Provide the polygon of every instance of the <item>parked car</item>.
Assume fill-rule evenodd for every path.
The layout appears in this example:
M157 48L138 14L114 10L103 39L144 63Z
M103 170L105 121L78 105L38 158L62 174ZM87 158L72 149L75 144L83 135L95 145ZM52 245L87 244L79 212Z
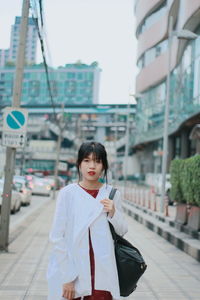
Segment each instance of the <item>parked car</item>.
M12 187L11 205L10 211L14 214L16 212L20 210L21 206L21 196L19 192L18 193L17 188L15 184L13 184ZM3 199L2 194L3 194L4 180L2 179L0 179L0 210L1 208Z
M65 181L62 177L58 176L57 179L57 185L55 181L55 177L50 175L51 176L46 176L45 179L50 185L52 190L54 189L55 185L56 185L56 190L57 189L59 189L65 186Z
M33 185L32 194L36 194L50 196L51 191L51 187L48 181L43 178L38 177L34 176L33 179Z
M32 191L30 187L29 188L29 183L24 176L14 176L14 178L13 180L16 186L18 191L20 192L21 196L21 201L22 205L27 206L25 205L30 205L32 196Z
M49 176L45 177L45 178L47 182L48 182L51 187L51 190L53 190L55 186L55 177L53 176Z
M25 175L25 178L28 184L28 187L32 190L33 189L33 185L34 177L33 175Z

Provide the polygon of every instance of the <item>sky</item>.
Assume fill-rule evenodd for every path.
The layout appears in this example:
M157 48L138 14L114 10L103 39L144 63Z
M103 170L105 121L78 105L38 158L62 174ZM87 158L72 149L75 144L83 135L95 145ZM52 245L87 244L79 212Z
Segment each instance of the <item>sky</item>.
M101 69L100 84L99 102L103 104L126 103L131 100L129 94L133 94L135 90L136 59L136 49L134 7L134 0L43 0L45 25L45 35L47 39L49 56L48 61L50 65L55 67L69 63L74 63L79 60L86 64L90 64L94 61L98 62ZM2 0L0 4L0 48L9 48L9 43L11 26L14 22L15 16L21 16L22 0ZM38 42L38 50L37 61L38 63L42 61Z

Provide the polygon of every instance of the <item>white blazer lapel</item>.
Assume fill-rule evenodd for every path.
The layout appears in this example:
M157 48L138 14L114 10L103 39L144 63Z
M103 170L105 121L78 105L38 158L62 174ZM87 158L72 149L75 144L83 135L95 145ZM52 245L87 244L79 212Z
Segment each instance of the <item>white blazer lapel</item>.
M98 200L101 194L101 188L97 197L97 198L92 197L90 194L85 191L79 186L77 184L77 192L75 198L74 205L76 206L74 210L75 214L74 218L76 218L76 221L74 227L74 247L77 247L77 243L81 240L83 236L88 229L91 223L102 213L103 209L103 205Z

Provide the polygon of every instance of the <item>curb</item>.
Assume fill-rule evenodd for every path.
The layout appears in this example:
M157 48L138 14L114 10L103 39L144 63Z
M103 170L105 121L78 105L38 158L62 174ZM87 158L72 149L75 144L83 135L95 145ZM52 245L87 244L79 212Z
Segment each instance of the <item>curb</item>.
M156 233L165 239L178 248L194 258L200 262L200 241L191 237L184 233L170 226L171 219L163 221L164 218L159 217L158 213L147 214L147 212L143 212L142 210L132 203L128 201L124 201L122 205L124 209L125 213L126 213L137 221Z

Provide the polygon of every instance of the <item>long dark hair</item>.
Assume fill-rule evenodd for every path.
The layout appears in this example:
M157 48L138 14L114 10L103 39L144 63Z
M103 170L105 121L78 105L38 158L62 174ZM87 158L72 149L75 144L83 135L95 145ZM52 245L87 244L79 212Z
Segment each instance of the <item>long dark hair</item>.
M84 158L88 157L91 153L94 155L94 159L99 160L102 162L104 174L103 177L106 181L107 184L107 176L108 166L107 153L104 146L100 143L96 142L92 141L94 142L86 142L81 145L78 152L78 156L76 164L78 172L79 178L80 181L80 171L79 169L80 165Z

